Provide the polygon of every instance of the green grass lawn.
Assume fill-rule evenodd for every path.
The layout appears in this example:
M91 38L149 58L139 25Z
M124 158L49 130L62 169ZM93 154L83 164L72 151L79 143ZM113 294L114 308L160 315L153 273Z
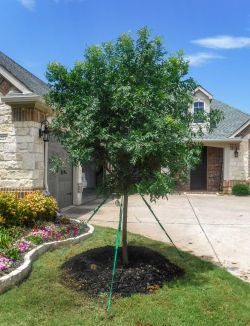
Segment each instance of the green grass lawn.
M185 253L184 258L179 257L175 250L163 243L150 240L141 236L129 235L130 244L147 246L165 255L173 262L185 269L186 273L183 278L166 285L161 289L152 294L146 295L134 295L129 298L114 299L109 321L105 319L106 296L94 300L87 296L64 287L59 282L60 266L66 259L83 251L99 246L104 246L108 244L114 244L115 238L115 231L111 229L98 227L92 237L80 244L46 253L34 263L32 272L29 278L19 286L0 296L0 326L29 325L67 325L71 326L80 325L151 326L208 325L233 326L250 325L250 286L221 269L207 262Z

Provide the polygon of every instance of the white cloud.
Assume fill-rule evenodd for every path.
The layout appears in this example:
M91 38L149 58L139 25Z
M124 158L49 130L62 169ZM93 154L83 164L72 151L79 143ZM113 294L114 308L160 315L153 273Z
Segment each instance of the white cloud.
M19 4L20 2L25 8L29 10L33 10L35 7L37 0L18 0ZM87 0L50 0L57 4L63 3L64 1L64 3L77 2L84 2Z
M185 57L187 61L188 59L190 67L191 66L200 66L206 63L216 59L220 59L223 58L223 57L214 53L202 52L198 52L198 53L187 55Z
M35 7L35 5L36 1L34 0L18 0L25 8L29 10L33 10Z
M217 49L232 49L239 48L250 47L250 38L248 37L236 37L224 35L220 35L222 36L217 36L213 37L200 39L196 40L193 40L192 43L197 44L203 47Z
M84 2L88 0L53 0L54 2L58 4L64 2L64 3L77 2Z

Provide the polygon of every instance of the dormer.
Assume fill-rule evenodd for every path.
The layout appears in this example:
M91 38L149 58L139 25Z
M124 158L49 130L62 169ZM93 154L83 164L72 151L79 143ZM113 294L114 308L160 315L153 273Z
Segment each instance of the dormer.
M193 102L191 109L190 107L190 111L194 114L201 112L210 113L211 102L213 98L213 96L206 90L203 87L199 86L195 89L194 93ZM194 122L198 123L203 123L203 121L197 117L197 121Z

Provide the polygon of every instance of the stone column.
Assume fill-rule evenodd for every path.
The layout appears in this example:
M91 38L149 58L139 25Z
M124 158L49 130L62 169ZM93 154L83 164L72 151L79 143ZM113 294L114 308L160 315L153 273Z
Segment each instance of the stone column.
M43 141L39 138L38 134L40 123L36 121L27 121L26 116L32 112L33 108L19 108L22 115L18 121L12 118L12 110L10 106L4 104L0 104L0 175L0 191L9 191L19 193L22 195L28 192L43 189L44 162Z
M73 205L81 205L82 203L82 168L80 164L77 165L79 166L73 167Z

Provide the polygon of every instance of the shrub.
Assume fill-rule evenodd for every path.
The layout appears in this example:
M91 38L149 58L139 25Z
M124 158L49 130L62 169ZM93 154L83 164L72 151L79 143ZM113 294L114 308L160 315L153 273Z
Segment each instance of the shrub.
M6 219L2 216L0 214L0 227L5 225L6 221Z
M250 194L250 189L248 185L244 184L235 184L232 188L232 193L237 196L246 196Z
M19 214L21 223L27 225L32 225L35 221L40 220L46 220L46 221L55 219L56 215L57 208L57 204L56 200L52 197L46 196L39 192L35 192L28 194L19 200L18 205Z
M17 203L18 201L14 193L6 193L2 192L4 193L0 193L0 225L7 225L5 226L13 225L17 224L18 218L18 212Z

